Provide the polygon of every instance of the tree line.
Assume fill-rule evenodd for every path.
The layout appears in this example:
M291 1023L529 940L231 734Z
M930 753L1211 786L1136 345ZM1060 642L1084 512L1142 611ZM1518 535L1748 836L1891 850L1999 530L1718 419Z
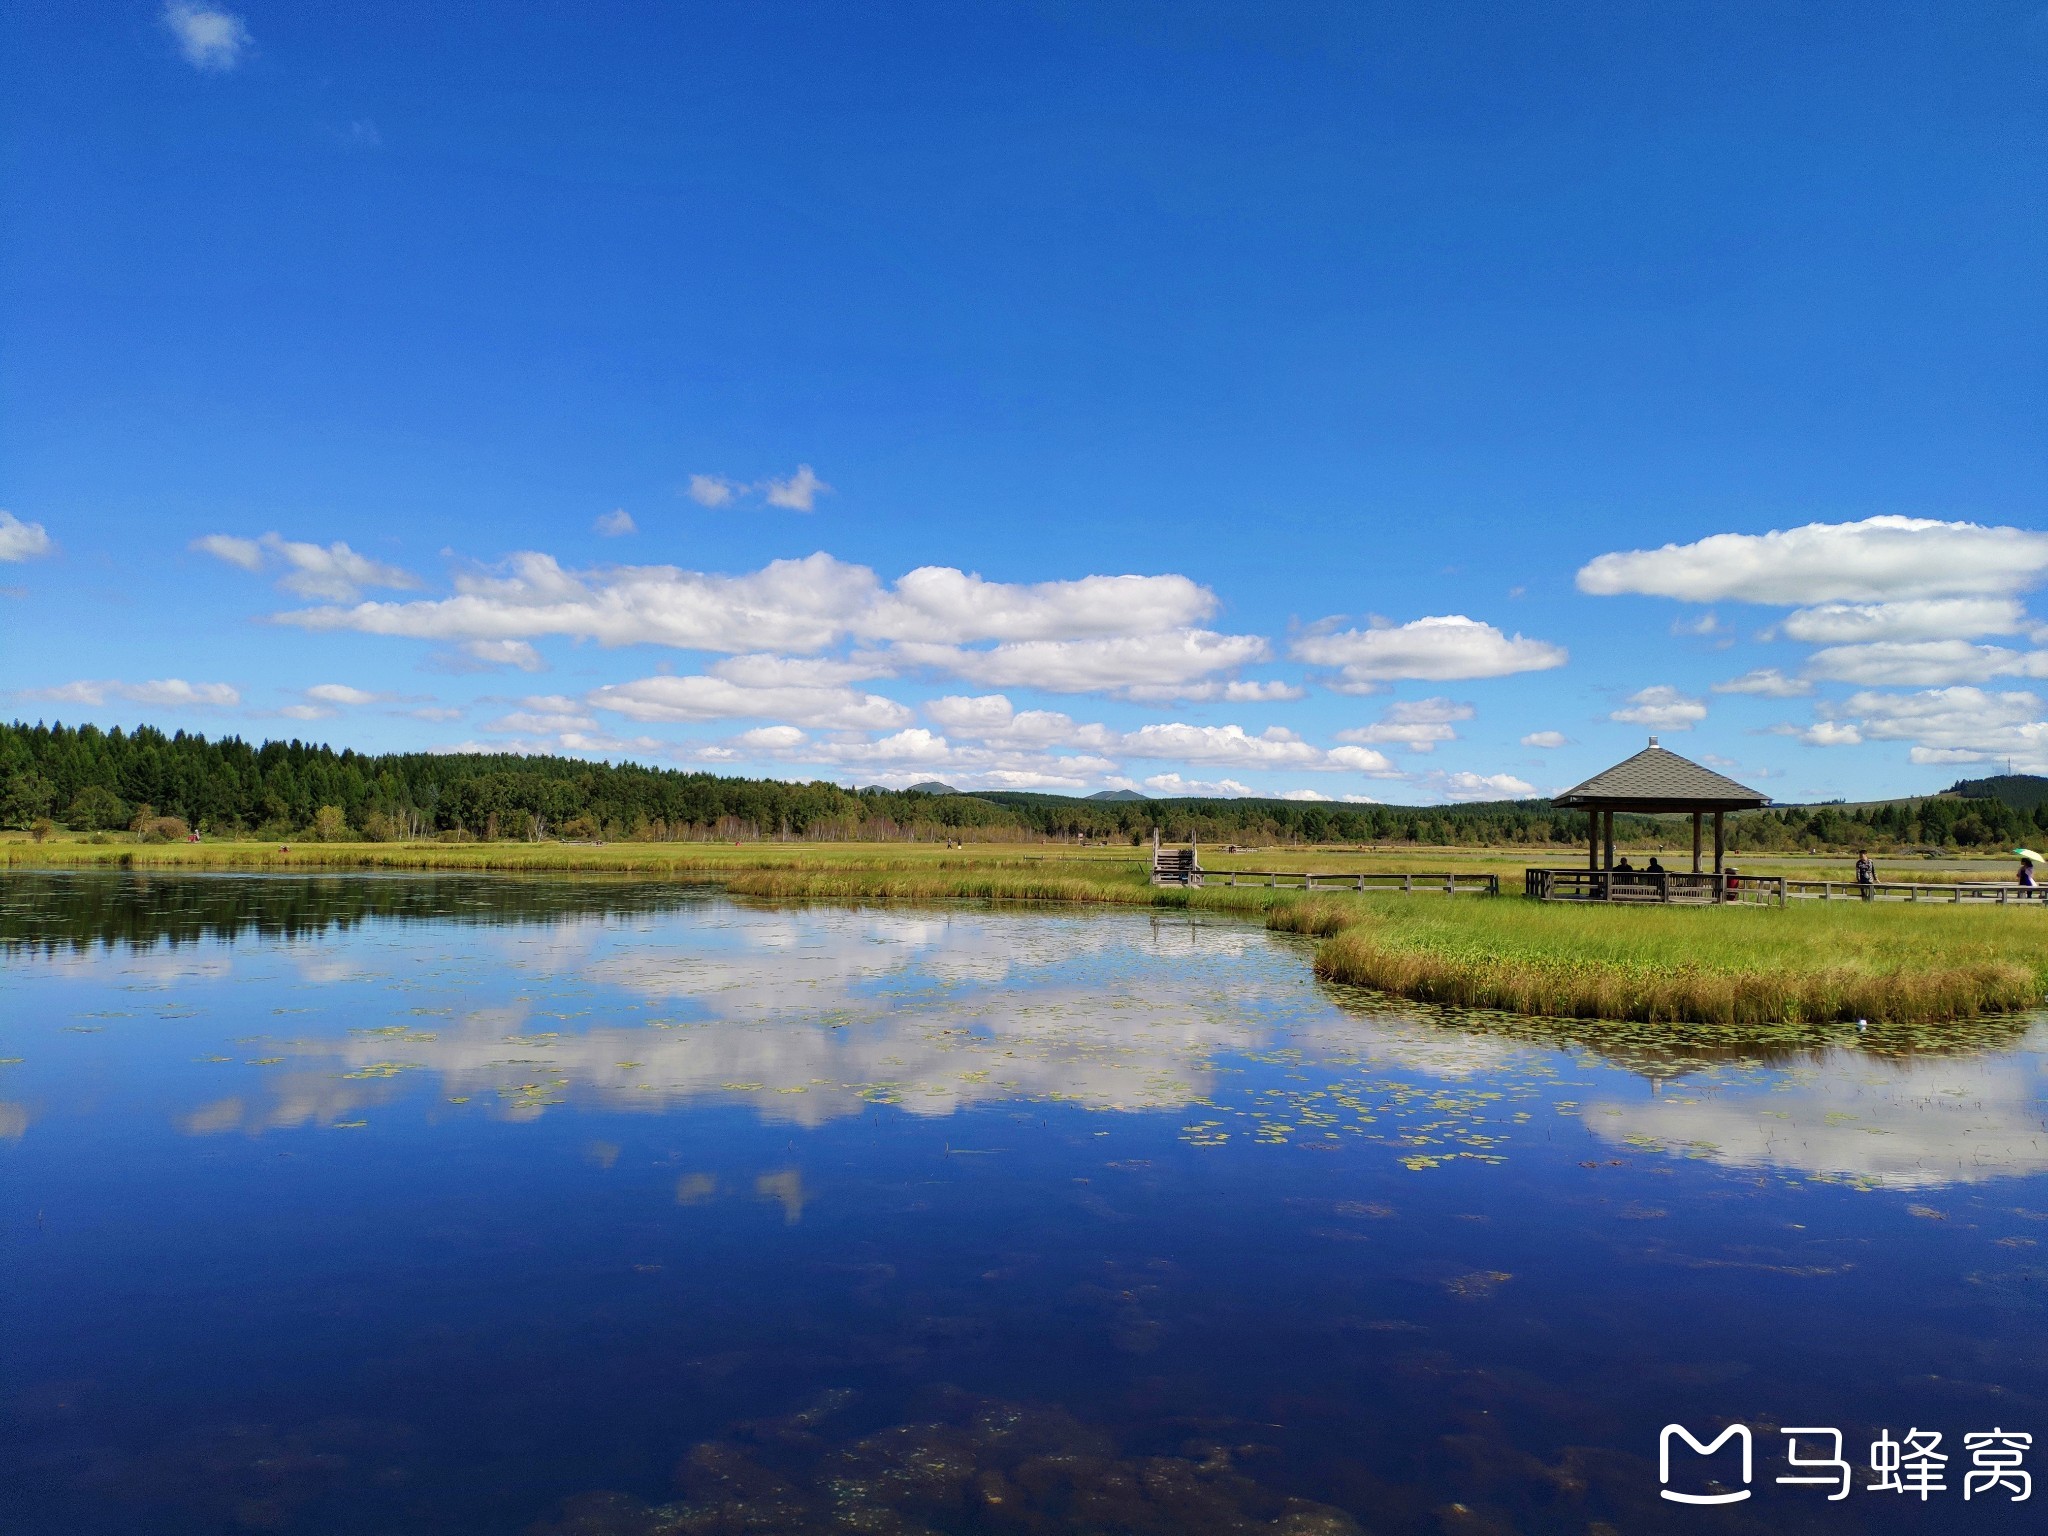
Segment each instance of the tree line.
M18 723L0 725L0 825L151 836L186 828L208 836L319 839L730 839L1143 841L1157 825L1169 839L1212 842L1415 842L1441 844L1577 843L1584 819L1538 801L1420 808L1259 800L1094 801L1025 793L945 794L741 778L562 757L483 753L363 753L295 740L249 744L238 737Z
M702 772L501 753L363 753L295 740L250 744L237 737L17 723L0 725L0 826L156 837L202 835L324 840L507 839L703 840L707 839L1143 841L1156 826L1167 839L1218 844L1324 843L1582 847L1587 819L1540 800L1418 807L1257 799L1090 800L1031 793L944 794L727 777ZM2048 835L2048 798L2021 806L2000 798L1949 796L1866 807L1792 807L1732 817L1730 844L1738 849L1921 845L1975 847ZM1631 844L1689 837L1668 820L1622 815L1616 834Z

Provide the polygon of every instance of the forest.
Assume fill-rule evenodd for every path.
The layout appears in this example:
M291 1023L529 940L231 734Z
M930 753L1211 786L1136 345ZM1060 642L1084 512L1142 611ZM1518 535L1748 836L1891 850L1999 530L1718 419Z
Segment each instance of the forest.
M1586 819L1541 800L1416 807L1245 798L1099 801L1028 793L946 794L729 777L685 770L513 754L362 753L294 740L250 744L237 737L17 723L0 725L0 826L47 835L54 830L163 839L188 835L313 840L811 840L1142 841L1156 825L1170 839L1208 842L1578 846ZM1734 818L1731 844L1746 849L1984 847L2048 835L2048 797L1977 793L1959 785L1949 795L1874 805L1775 808ZM1672 823L1622 816L1616 831L1628 843L1676 837Z

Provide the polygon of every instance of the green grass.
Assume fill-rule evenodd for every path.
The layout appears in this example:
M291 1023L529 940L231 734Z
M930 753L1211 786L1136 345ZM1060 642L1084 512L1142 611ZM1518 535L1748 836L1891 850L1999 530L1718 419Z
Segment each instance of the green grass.
M1315 895L1256 887L1152 888L1140 850L1007 844L971 846L837 843L399 844L162 844L53 842L2 844L8 868L80 868L296 870L360 869L647 874L715 881L744 898L849 902L973 900L1160 907L1264 915L1269 927L1321 939L1314 965L1325 979L1443 1005L1618 1024L1709 1026L1778 1041L1840 1038L1865 1018L1893 1045L1908 1026L1959 1024L2037 1007L2048 990L2048 907L1970 907L1800 903L1787 907L1665 908L1541 905L1510 896ZM1496 869L1514 892L1531 853L1517 848L1480 851L1408 850L1396 855L1328 850L1202 856L1208 868L1354 870Z
M2048 990L2048 908L1970 908L1800 904L1784 908L1641 908L1577 907L1510 900L1476 903L1368 898L1302 901L1272 912L1270 925L1322 937L1315 969L1327 979L1436 1003L1564 1018L1700 1023L1834 1035L1828 1027L1866 1019L1880 1025L1966 1021L2037 1007Z

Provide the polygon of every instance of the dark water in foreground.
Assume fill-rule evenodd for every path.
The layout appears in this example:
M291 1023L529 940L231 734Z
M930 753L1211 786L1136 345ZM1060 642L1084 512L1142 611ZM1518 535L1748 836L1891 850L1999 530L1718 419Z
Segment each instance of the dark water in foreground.
M0 1529L35 1532L1020 1532L1553 1533L2035 1529L2011 1484L1962 1495L1975 1431L2048 1432L2048 1156L2041 1031L1975 1056L1622 1063L1319 987L1301 943L1238 924L1136 914L747 908L674 886L474 879L10 878L0 899ZM1658 1430L1675 1420L1705 1440L1738 1420L1753 1431L1753 1482L1743 1485L1733 1441L1709 1462L1678 1446L1671 1489L1753 1494L1721 1508L1659 1500ZM1945 1488L1926 1497L1865 1488L1871 1440L1938 1430ZM1840 1428L1857 1487L1784 1486L1786 1426Z

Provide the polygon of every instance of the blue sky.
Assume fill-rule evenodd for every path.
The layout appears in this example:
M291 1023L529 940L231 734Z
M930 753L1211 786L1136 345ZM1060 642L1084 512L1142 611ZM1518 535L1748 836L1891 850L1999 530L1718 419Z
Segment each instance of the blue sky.
M13 716L312 738L374 750L488 744L858 783L1276 793L1407 802L1552 791L1658 736L1787 800L1922 792L1997 764L2048 771L2048 432L2047 19L2036 5L745 5L304 6L134 3L11 9L0 263L0 689Z

